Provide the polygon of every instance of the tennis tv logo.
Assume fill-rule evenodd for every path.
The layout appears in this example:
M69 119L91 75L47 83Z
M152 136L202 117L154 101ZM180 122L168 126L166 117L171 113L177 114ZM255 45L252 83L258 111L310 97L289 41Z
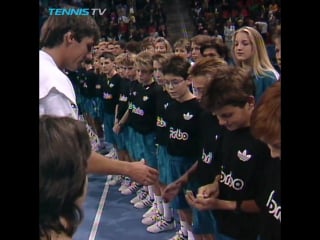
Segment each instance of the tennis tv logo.
M49 15L60 16L66 15L69 16L73 15L80 16L86 16L91 15L93 16L98 15L103 16L107 9L95 8L49 8Z

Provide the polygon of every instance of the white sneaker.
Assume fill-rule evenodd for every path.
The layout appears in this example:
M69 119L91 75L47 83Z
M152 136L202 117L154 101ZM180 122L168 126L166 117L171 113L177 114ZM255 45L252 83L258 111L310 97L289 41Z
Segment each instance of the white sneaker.
M113 175L111 180L109 182L108 180L108 184L111 186L114 186L121 182L121 176L119 175Z
M176 234L171 238L168 240L187 240L188 237L183 235L182 231L180 229L177 233L176 231Z
M141 222L142 222L142 224L146 225L150 226L148 225L152 225L158 221L160 221L162 216L160 215L159 211L155 211L157 212L154 212L154 214L147 217L143 218Z
M193 231L188 230L187 233L188 231L188 240L195 240L195 238L192 232Z
M144 218L147 217L154 215L154 212L155 214L157 210L158 210L156 201L154 201L151 207L144 213L142 217Z
M113 175L107 175L107 180L108 182L112 180L113 179Z
M149 194L146 198L134 204L134 207L142 209L140 208L144 208L151 207L154 200L150 198L150 196Z
M105 155L105 156L109 158L118 159L117 153L115 148L112 148L109 152L109 153Z
M147 231L153 233L157 233L161 232L168 231L172 230L176 228L176 224L174 219L172 218L173 219L169 222L163 219L163 217L161 217L160 220L157 221L152 225L148 227L147 226ZM180 240L179 237L178 239Z
M142 185L135 183L137 182L132 182L130 186L127 188L121 191L121 194L125 195L129 195L134 193L138 191L142 186Z
M144 189L139 189L137 192L137 194L134 198L130 200L130 203L134 204L146 198L148 194Z
M126 189L131 185L131 179L128 177L124 177L124 179L122 179L120 188L117 190L121 192Z

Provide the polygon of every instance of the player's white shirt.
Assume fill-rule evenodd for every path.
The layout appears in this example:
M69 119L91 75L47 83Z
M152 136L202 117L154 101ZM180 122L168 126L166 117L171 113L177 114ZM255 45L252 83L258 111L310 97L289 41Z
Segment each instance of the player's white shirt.
M76 99L74 89L72 84L68 77L58 68L54 61L52 57L45 52L40 49L39 56L39 115L45 114L59 116L68 116L73 118L78 119L78 109L76 103Z

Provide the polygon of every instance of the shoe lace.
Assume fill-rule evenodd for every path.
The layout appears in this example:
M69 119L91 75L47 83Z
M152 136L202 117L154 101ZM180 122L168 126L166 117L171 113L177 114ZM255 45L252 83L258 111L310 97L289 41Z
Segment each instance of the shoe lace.
M147 206L153 203L152 200L151 201L149 194L148 197L147 197L143 200L142 201L143 205L146 206Z
M162 229L168 226L170 223L167 222L160 214L159 212L159 216L156 217L159 217L160 221L157 221L157 226L161 229Z
M133 192L139 188L139 186L135 183L133 183L132 185L131 183L131 187L130 185L128 189L132 192Z
M143 191L138 195L140 200L145 199L143 198L147 198L145 197L149 194L145 191Z
M183 234L181 230L180 229L177 233L176 231L176 234L173 239L174 240L185 240L186 238Z
M154 214L152 215L152 219L157 220L155 221L160 222L162 219L162 217L159 211L160 210L155 210Z

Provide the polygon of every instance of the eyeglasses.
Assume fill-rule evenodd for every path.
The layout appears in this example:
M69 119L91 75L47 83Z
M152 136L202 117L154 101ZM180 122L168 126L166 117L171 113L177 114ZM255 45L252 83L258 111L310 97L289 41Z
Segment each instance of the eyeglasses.
M175 87L179 85L181 83L185 81L183 80L173 80L171 81L167 81L164 83L166 87Z

